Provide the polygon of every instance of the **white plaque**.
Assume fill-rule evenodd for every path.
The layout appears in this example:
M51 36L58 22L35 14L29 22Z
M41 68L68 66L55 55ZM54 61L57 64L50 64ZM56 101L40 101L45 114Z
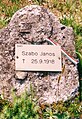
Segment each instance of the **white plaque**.
M20 44L16 44L15 47L15 62L16 70L29 71L61 71L61 48L60 46L46 45L34 45Z

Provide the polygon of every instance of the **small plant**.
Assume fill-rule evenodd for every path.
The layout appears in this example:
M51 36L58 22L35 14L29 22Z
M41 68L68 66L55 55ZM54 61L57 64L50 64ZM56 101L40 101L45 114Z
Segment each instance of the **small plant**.
M40 115L41 119L78 119L79 118L80 119L81 115L82 105L82 103L79 102L79 96L78 96L73 99L69 100L65 102L59 101L61 102L54 103L50 105L43 105L43 103L40 107Z
M61 19L61 23L67 26L73 26L74 22L74 18L70 16L70 17L63 16L63 19Z
M8 104L9 105L5 105L3 108L2 113L0 113L0 119L39 119L38 111L39 107L37 105L37 101L33 99L31 95L26 93L24 94L20 97L15 97L13 102Z
M43 118L46 119L58 119L56 115L55 116L56 112L54 111L53 110L53 109L49 107L47 107L43 113Z
M2 111L4 106L10 103L6 100L2 98L4 97L1 95L0 98L0 114L1 112Z
M39 5L41 5L46 1L44 0L34 0L35 3Z
M2 28L2 27L7 25L8 19L4 19L3 17L1 18L0 19L0 28Z
M78 69L80 74L80 78L82 78L82 55L78 52L76 52L79 59Z
M12 16L19 8L19 4L17 3L15 3L15 4L8 1L6 1L7 3L2 2L4 1L0 1L0 28L1 28L7 25L9 22Z
M13 3L19 3L20 0L9 0Z
M80 101L82 101L82 55L78 52L76 52L79 59L78 69L79 73L79 82L80 88L79 86L80 97Z

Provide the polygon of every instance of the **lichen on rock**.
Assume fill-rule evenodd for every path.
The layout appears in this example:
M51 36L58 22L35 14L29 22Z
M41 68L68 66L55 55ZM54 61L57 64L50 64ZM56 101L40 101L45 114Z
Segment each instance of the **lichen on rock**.
M60 100L67 100L67 99L72 97L72 94L76 95L76 93L72 93L77 89L78 89L79 84L78 79L78 74L77 65L74 65L67 57L62 54L62 71L61 73L53 72L19 72L15 71L15 44L19 43L24 44L30 44L28 45L34 44L34 45L38 44L42 45L46 44L50 44L44 39L49 38L59 43L64 50L68 52L68 54L75 58L76 58L74 42L74 38L73 29L62 24L60 22L56 16L44 7L36 5L30 5L32 6L27 6L19 10L15 13L11 19L11 20L7 27L0 30L0 82L1 80L0 87L0 94L3 94L4 91L4 97L6 97L10 99L12 99L11 91L13 87L13 89L15 89L17 95L21 94L24 90L28 90L30 89L30 85L31 83L35 90L36 88L36 93L39 98L40 101L45 103L51 103L56 102Z

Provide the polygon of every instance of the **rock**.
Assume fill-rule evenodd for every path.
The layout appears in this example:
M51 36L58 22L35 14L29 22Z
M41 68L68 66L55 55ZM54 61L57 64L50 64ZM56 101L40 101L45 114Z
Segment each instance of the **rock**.
M76 58L75 49L74 43L75 43L74 39L73 28L62 25L56 16L45 8L41 6L35 5L30 5L32 6L27 6L17 11L13 16L8 26L0 30L0 86L0 94L2 95L4 91L4 98L12 99L11 90L15 89L17 95L22 94L25 89L29 91L30 90L30 86L31 84L36 92L36 93L39 98L39 100L45 103L51 103L56 102L62 100L64 101L72 97L72 93L73 95L74 97L78 91L79 90L75 91L79 86L77 65L73 64L67 57L62 54L62 58L64 61L62 60L62 71L61 73L53 72L21 72L15 71L15 44L19 43L24 44L35 44L33 45L39 44L43 45L48 44L49 46L49 42L48 42L44 39L49 38L59 43L62 47L68 54L74 58Z
M27 72L22 72L16 71L16 77L14 78L19 79L25 79L27 75Z

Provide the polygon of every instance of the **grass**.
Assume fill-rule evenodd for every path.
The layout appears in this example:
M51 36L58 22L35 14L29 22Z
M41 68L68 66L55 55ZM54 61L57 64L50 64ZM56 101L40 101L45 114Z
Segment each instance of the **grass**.
M61 23L67 26L71 26L73 28L75 35L75 42L76 52L80 62L78 66L79 71L80 75L80 80L81 78L82 79L82 0L0 0L0 28L2 28L6 26L9 22L13 14L19 9L27 5L32 4L37 4L42 5L47 8L48 8L59 18ZM57 104L54 103L54 104L47 106L49 105L41 105L38 107L37 108L37 103L32 100L30 100L30 96L25 96L27 97L21 97L20 99L16 98L16 100L12 103L11 103L4 99L0 98L0 114L2 117L2 119L18 119L18 117L15 117L16 116L15 115L21 116L20 119L24 119L27 118L28 114L28 107L30 106L30 115L28 119L34 119L31 114L31 112L35 113L35 117L37 119L37 118L44 119L81 119L82 117L81 110L82 112L82 102L80 102L79 101L79 97L77 97L73 100L71 100L67 102L63 103L64 102L60 102ZM14 116L14 117L7 117L8 116L12 115L13 116L14 113ZM22 111L21 107L22 105L24 109ZM34 111L33 104L36 109L35 108L35 112ZM5 111L5 115L3 113L4 109ZM22 114L20 115L19 115L19 111ZM80 82L80 84L82 84L82 80ZM81 97L80 101L82 101L82 97ZM82 96L82 92L81 91L81 96ZM27 98L27 102L26 100L25 98ZM27 104L28 106L24 105ZM81 89L82 91L82 86ZM5 116L6 114L6 117L4 117ZM25 116L27 117L22 117ZM31 105L29 105L30 103Z
M22 95L20 96L22 97L16 97L16 95L13 99L14 101L13 102L9 102L4 105L1 110L0 115L0 119L39 119L39 113L38 115L39 106L37 104L37 100L34 100L34 98L32 98L32 94L27 94L26 92ZM6 101L4 100L2 100L2 103Z
M77 118L81 119L80 117L82 116L81 112L82 108L78 98L79 98L78 96L74 99L66 101L68 102L63 102L61 101L57 103L53 103L52 105L48 105L40 104L38 103L38 99L36 97L33 92L28 93L26 92L24 93L19 97L18 97L15 95L14 94L13 101L14 102L7 102L9 101L2 99L0 96L0 119L79 119Z

